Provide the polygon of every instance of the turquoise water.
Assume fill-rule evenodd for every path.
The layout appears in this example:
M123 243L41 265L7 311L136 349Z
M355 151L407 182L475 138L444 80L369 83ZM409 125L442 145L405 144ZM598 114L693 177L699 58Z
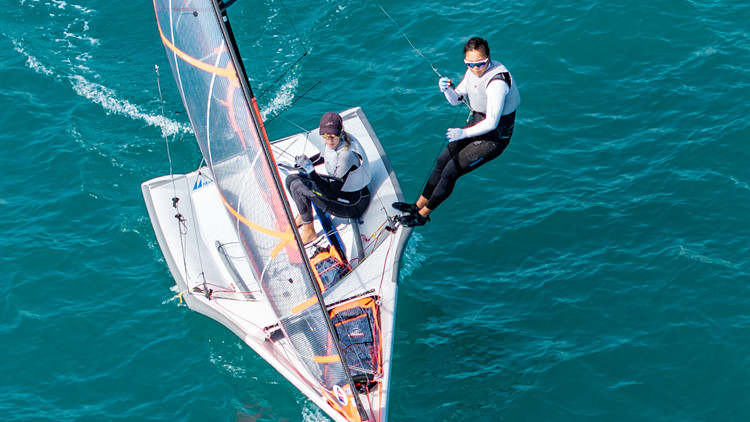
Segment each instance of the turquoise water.
M745 421L750 419L750 53L750 6L744 1L582 2L403 2L384 0L380 2L440 73L458 80L463 72L462 45L470 35L489 39L493 56L512 70L522 97L512 143L501 157L461 180L454 194L410 240L401 276L390 417L394 421ZM168 136L174 173L192 171L201 161L161 46L151 4L81 0L4 0L0 23L0 136L5 162L0 191L1 257L6 276L0 282L0 419L10 421L323 421L329 419L226 328L180 305L141 198L141 182L170 172L164 136ZM449 106L437 89L437 75L374 2L242 1L231 7L230 17L272 139L315 126L322 112L362 106L388 154L408 198L416 197L442 145L445 128L462 124L466 112ZM311 53L290 72L283 74L307 49Z

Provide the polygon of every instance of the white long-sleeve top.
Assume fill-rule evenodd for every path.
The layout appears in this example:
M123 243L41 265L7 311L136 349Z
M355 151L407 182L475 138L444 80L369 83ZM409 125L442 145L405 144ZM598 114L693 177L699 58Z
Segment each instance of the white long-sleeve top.
M501 116L509 114L516 110L520 102L520 96L515 82L512 77L510 86L502 79L491 80L495 76L504 72L510 74L505 66L496 61L490 61L490 67L478 78L468 68L463 79L455 89L449 88L444 93L448 101L453 105L461 105L461 97L467 98L473 111L485 114L486 118L479 123L465 130L468 138L484 134L497 128Z

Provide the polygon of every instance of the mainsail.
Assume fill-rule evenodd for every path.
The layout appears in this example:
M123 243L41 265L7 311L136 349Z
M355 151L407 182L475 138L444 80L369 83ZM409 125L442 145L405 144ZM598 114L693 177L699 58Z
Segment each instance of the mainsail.
M257 105L248 84L226 15L224 3L213 0L154 0L158 27L181 95L203 155L214 177L223 202L237 228L239 237L252 269L277 317L281 328L310 374L309 380L334 407L350 420L358 421L368 419L354 388L349 370L344 362L337 335L322 299L320 279L309 263L291 216L291 210L285 195Z

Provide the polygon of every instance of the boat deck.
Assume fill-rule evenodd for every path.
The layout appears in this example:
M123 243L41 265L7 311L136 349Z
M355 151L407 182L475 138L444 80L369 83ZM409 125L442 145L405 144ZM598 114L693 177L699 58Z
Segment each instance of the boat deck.
M283 336L274 335L278 320L255 278L237 234L236 225L225 208L209 169L202 168L187 175L165 176L145 182L142 189L159 244L184 299L190 308L209 316L228 327L335 420L344 420L309 381L311 377ZM379 308L383 372L378 388L368 395L362 395L362 402L368 410L373 402L372 412L382 421L387 415L387 393L390 376L390 359L393 342L399 258L412 230L396 226L388 217L397 213L389 204L403 199L395 177L380 144L361 110L357 108L342 113L346 131L359 140L362 155L369 160L371 204L360 220L333 217L332 221L337 229L352 270L334 286L324 292L324 300L328 308L366 296L377 297ZM311 156L323 150L324 142L316 130L272 142L272 150L281 167L293 165L294 156L304 154ZM317 240L306 246L308 257L329 244L316 217ZM281 168L282 179L294 171ZM324 166L318 166L317 171L324 172ZM290 201L294 213L294 203Z

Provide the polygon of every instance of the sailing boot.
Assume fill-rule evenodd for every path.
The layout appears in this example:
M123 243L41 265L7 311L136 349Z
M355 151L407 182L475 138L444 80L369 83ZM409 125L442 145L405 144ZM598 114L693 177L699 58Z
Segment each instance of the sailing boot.
M422 216L417 213L412 214L408 214L396 217L396 220L402 225L406 227L411 227L422 226L426 224L430 220L429 216Z
M393 208L404 213L416 214L417 213L419 209L416 205L417 204L411 204L403 202L395 202L391 204Z

